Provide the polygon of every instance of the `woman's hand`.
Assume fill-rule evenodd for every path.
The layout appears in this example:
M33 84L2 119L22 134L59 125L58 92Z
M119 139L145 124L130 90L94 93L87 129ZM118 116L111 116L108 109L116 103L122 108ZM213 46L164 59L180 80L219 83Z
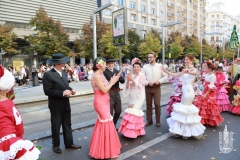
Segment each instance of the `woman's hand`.
M111 84L113 85L119 80L120 76L116 75L115 75L111 78L110 83Z
M123 69L121 69L119 73L116 75L121 77L123 72Z
M128 74L126 75L127 81L132 81L133 79L131 74Z

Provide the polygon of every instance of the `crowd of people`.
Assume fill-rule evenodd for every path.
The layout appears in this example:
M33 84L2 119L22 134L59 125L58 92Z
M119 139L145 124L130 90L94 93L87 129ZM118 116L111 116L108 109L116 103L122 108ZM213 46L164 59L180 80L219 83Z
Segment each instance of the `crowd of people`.
M203 137L203 134L207 126L219 126L224 120L220 113L226 111L236 114L240 114L240 80L237 80L236 73L231 72L234 68L234 64L239 65L240 59L236 59L231 66L227 66L226 60L222 63L209 61L203 64L198 77L199 68L195 67L195 57L191 54L187 54L184 59L184 65L180 63L176 66L157 63L155 52L148 53L148 64L142 64L139 58L135 58L128 64L118 65L115 59L106 59L102 57L96 58L93 63L83 67L76 65L72 68L66 63L70 60L61 53L53 54L52 59L46 61L53 66L41 66L37 69L34 65L32 68L33 75L36 76L34 81L39 79L39 73L42 74L41 78L45 95L48 96L48 105L50 112L53 151L58 154L62 153L60 146L60 129L62 126L63 132L64 144L66 149L81 149L80 145L74 144L73 140L71 124L71 110L69 98L77 92L69 86L69 81L79 81L81 76L87 76L91 83L94 93L94 98L93 107L98 115L92 134L89 147L89 154L92 158L101 159L116 158L121 152L121 143L119 137L118 132L124 136L130 138L135 138L146 134L145 127L152 125L155 122L156 127L161 127L161 115L161 84L166 82L167 78L174 87L165 111L170 117L166 120L169 126L169 130L174 137L181 137L185 139L192 137L199 139ZM14 74L0 67L0 155L0 159L21 159L22 157L33 160L38 158L40 153L33 145L30 141L22 140L23 129L22 120L20 114L6 95L12 88L14 84ZM122 112L122 106L120 93L119 82L124 84L122 95L129 98L129 102L127 108L124 112L119 128L116 126ZM229 77L233 77L231 80L235 83L234 88L237 92L231 105L228 95L228 89L230 82ZM146 123L144 120L144 113L141 108L146 100ZM155 117L153 120L153 104L155 108ZM8 81L7 85L4 84Z

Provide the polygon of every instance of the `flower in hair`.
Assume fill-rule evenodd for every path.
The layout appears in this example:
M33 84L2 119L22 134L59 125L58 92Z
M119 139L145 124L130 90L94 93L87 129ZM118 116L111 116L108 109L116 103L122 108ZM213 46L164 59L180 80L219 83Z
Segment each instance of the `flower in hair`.
M138 58L134 58L131 63L132 65L136 63L140 63L140 60Z
M3 69L2 65L0 65L0 79L4 74L4 67Z
M102 59L99 59L97 62L96 67L99 68L102 66L103 66L104 62Z

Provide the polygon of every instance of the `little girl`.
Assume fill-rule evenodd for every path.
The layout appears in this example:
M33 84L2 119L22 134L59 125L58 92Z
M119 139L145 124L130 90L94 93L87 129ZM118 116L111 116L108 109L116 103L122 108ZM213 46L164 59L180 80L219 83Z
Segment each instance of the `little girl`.
M233 88L237 91L237 95L234 96L234 100L232 102L233 106L231 112L235 114L240 115L240 80L237 80L236 83Z
M169 77L170 84L171 83L172 83L174 87L174 91L171 93L170 100L169 99L168 104L166 108L166 113L170 115L172 111L173 108L172 107L173 104L181 102L182 85L182 81L180 77L171 77L173 76ZM179 72L181 72L183 68L184 67L180 67L179 70Z
M230 111L231 109L229 98L230 97L226 94L228 93L225 87L225 86L228 82L228 80L226 76L223 71L223 69L220 65L219 67L218 65L217 70L215 74L216 76L216 84L215 82L216 90L216 95L215 93L216 100L220 110L220 112L225 111Z

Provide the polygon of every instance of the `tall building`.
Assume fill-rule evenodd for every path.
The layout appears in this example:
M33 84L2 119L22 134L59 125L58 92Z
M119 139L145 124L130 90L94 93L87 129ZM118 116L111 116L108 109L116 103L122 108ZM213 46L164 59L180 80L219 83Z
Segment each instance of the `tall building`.
M108 8L102 11L101 16L102 20L107 23L112 23L112 12L117 10L123 7L123 6L126 8L127 12L127 27L134 30L143 38L145 37L147 33L151 30L151 28L158 30L158 32L161 32L161 25L166 22L165 21L166 17L165 15L166 11L165 12L166 1L164 0L113 0L114 4ZM98 0L102 3L100 4L103 5L110 1L108 0Z
M79 0L75 1L69 0L60 1L56 0L16 0L12 1L6 0L0 0L0 24L7 24L15 27L14 32L20 37L31 34L33 33L33 29L29 25L30 18L36 15L36 10L42 5L47 12L49 16L56 20L60 20L66 32L68 32L70 40L74 40L79 35L81 26L90 20L90 16L92 15L92 11L97 8L97 0Z
M239 38L240 38L240 24L239 17L235 17L225 12L224 4L222 1L218 1L218 2L211 4L208 5L207 10L207 15L206 26L207 24L206 31L208 33L217 32L220 34L210 35L206 35L205 37L208 42L212 45L215 46L219 46L221 47L224 42L229 41L231 36L232 30L234 25L236 25Z
M179 21L182 21L182 24L178 25L170 26L167 29L169 35L171 32L175 32L177 31L183 34L181 35L183 36L188 35L190 36L194 34L195 36L200 37L200 34L204 33L206 25L205 24L206 16L205 18L206 12L206 0L167 0L166 10L167 12L166 16L167 22L167 23Z

